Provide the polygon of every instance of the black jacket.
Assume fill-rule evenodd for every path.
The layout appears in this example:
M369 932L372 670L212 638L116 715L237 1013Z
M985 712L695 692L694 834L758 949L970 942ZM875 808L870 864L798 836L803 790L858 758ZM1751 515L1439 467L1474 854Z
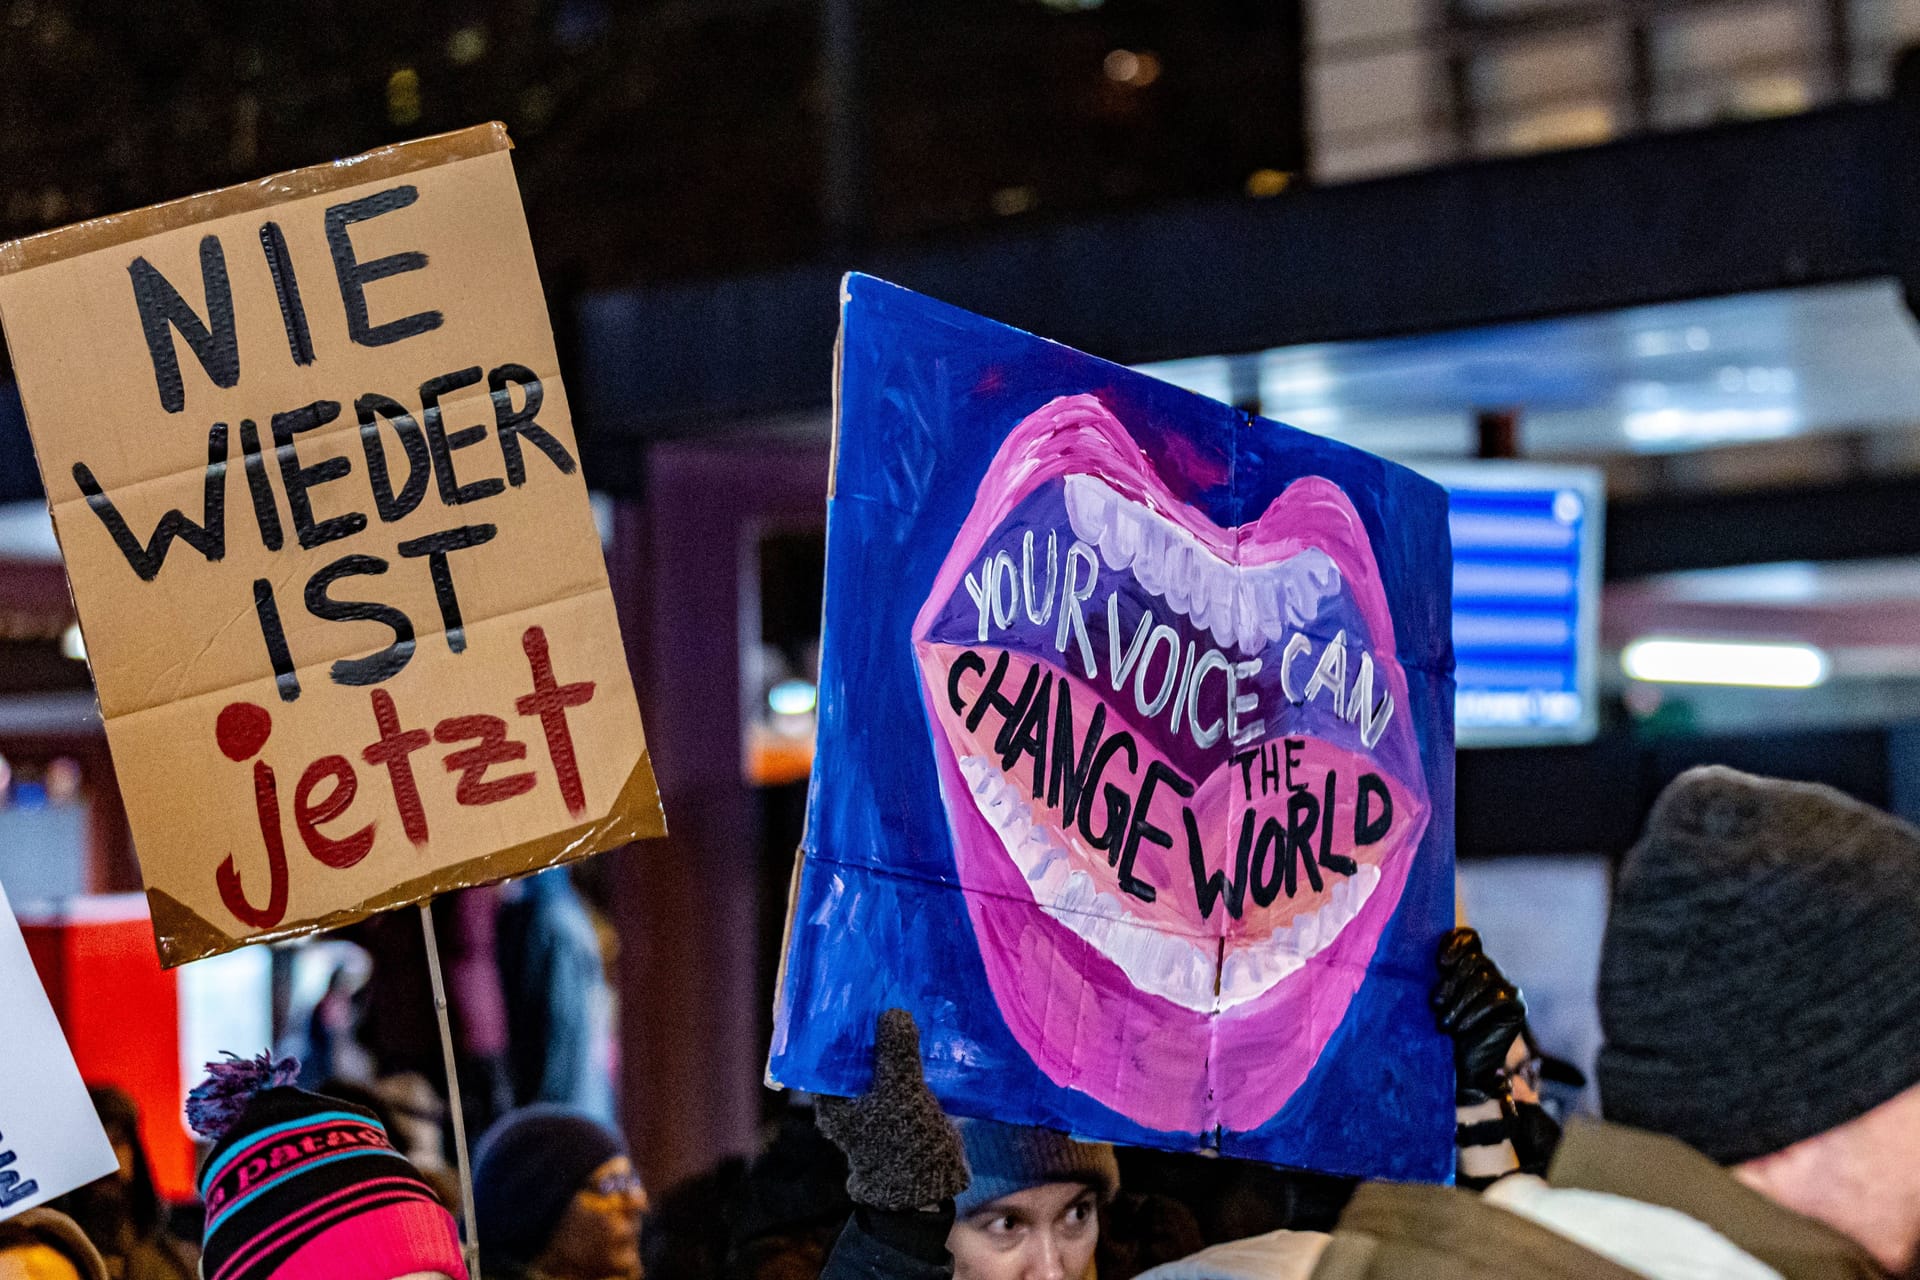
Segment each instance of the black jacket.
M857 1205L826 1263L820 1280L952 1280L953 1261L945 1246L956 1216L950 1202L933 1211L887 1211Z

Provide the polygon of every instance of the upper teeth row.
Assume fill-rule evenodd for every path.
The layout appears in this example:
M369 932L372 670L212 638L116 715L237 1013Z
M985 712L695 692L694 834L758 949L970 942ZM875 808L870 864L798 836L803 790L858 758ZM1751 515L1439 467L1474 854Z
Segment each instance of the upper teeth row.
M1288 926L1278 929L1260 945L1240 947L1227 953L1221 971L1220 1007L1227 1008L1259 995L1332 943L1366 904L1380 880L1380 869L1373 864L1361 863L1351 878L1334 877L1330 899L1317 911L1297 916Z
M1215 981L1220 951L1218 939L1191 937L1151 926L1132 916L1121 899L1077 865L1055 830L1036 812L1026 791L1008 779L989 757L966 754L957 761L975 805L999 837L1041 909L1120 967L1135 987L1197 1011L1222 1011L1260 996L1332 942L1362 908L1380 879L1379 868L1363 863L1351 879L1337 879L1328 902L1263 939L1231 947Z
M1222 649L1237 647L1250 656L1316 617L1323 602L1341 591L1341 571L1324 551L1310 547L1281 562L1250 566L1228 564L1186 530L1142 504L1119 494L1098 477L1076 474L1065 477L1065 503L1072 530L1079 540L1097 548L1111 569L1131 569L1138 583L1211 635Z

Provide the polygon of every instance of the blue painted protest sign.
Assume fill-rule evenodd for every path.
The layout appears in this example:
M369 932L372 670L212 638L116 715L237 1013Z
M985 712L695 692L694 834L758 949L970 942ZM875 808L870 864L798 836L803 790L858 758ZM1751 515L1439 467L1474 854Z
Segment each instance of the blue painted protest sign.
M950 1109L1136 1144L1206 1150L1349 1174L1444 1180L1452 1165L1451 1061L1426 1005L1436 941L1452 922L1453 672L1447 503L1441 488L1385 460L1234 409L867 277L845 282L816 763L769 1071L778 1083L845 1095L864 1088L876 1013L900 1005L920 1021L932 1084Z

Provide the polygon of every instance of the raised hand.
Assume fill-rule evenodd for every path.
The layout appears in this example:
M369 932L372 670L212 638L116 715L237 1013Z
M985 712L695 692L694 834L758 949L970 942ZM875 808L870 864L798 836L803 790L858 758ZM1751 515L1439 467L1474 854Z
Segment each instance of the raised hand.
M971 1182L961 1138L926 1084L921 1063L918 1029L910 1013L892 1008L878 1016L872 1085L857 1099L822 1097L818 1102L817 1127L846 1154L850 1168L848 1192L858 1204L886 1210L924 1209L955 1199Z
M1453 1041L1459 1101L1479 1101L1499 1096L1506 1090L1502 1072L1511 1049L1526 1021L1526 1005L1520 992L1485 954L1477 931L1459 927L1443 938L1439 953L1440 977L1430 998L1439 1026Z

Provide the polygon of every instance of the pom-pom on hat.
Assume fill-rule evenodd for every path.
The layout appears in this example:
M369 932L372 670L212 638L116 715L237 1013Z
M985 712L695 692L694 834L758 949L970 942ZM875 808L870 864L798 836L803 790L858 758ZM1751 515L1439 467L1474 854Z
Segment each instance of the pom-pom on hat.
M201 1271L204 1280L386 1280L417 1272L441 1273L455 1280L468 1280L454 1220L411 1164L395 1151L381 1123L364 1108L288 1086L299 1070L292 1059L241 1059L229 1052L226 1062L208 1064L208 1077L188 1095L189 1125L215 1143L200 1171L197 1185L207 1210Z
M189 1126L200 1137L216 1143L233 1128L246 1108L259 1093L272 1088L292 1085L299 1075L299 1062L291 1057L275 1061L266 1051L252 1059L244 1059L226 1050L226 1061L206 1064L208 1075L187 1096L185 1111Z

